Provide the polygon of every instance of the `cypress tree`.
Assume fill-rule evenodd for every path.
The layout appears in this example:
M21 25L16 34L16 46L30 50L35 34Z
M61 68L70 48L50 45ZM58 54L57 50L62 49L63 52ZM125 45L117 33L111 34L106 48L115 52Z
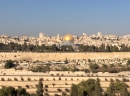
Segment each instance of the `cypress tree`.
M108 91L109 96L114 96L115 95L114 88L114 82L112 78L111 81Z
M95 84L95 91L94 95L97 96L102 96L101 92L100 81L98 77L97 80Z
M78 86L74 84L73 84L71 88L71 96L78 96Z
M122 90L121 96L129 96L128 93L127 86L123 81L124 86Z
M37 96L43 96L43 90L44 92L43 88L43 84L41 80L39 80L39 82L37 86L37 91L36 92Z

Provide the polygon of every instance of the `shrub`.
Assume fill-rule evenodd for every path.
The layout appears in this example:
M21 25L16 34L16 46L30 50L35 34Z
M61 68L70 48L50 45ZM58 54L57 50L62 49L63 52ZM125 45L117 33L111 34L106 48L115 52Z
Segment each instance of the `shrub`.
M8 77L8 81L11 81L10 77L9 79Z
M29 85L26 85L26 88L29 88Z
M58 76L59 76L59 74L55 74Z
M7 68L12 68L14 65L12 60L7 60L5 63L4 68L9 69Z
M18 86L18 88L23 88L20 86Z
M24 80L21 76L21 81L25 81Z
M29 81L31 81L31 78L26 79Z
M108 81L106 77L105 80L106 81Z
M3 78L1 78L1 81L5 81L5 79Z
M45 85L45 88L48 88L48 85Z
M99 68L100 67L96 64L90 64L89 68L90 66L90 69L95 70Z
M14 78L14 81L18 81L18 79L16 78Z
M59 88L56 90L59 92L63 91Z
M59 80L61 80L61 77L59 77Z
M55 83L52 83L53 87L55 86Z
M69 89L66 88L65 91L68 92L69 92Z
M64 62L66 63L64 64L68 64L68 62L67 57Z
M119 72L115 69L111 69L110 71L109 69L109 73L117 73Z

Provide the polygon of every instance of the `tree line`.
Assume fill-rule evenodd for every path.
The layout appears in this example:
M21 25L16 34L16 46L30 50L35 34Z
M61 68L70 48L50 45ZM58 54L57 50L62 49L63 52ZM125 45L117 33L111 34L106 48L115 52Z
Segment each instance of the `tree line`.
M110 81L110 84L108 88L107 87L107 91L103 91L103 90L100 85L100 81L97 77L97 80L93 79L89 79L85 81L82 81L78 84L77 85L75 84L72 85L71 88L70 96L130 96L130 94L127 89L128 88L128 84L127 86L123 81L119 81L118 78L115 82L112 78Z
M104 89L101 88L100 84L100 80L98 77L96 80L91 78L85 81L84 80L80 82L80 83L76 85L77 84L72 84L70 91L70 95L63 92L62 95L63 96L130 96L130 94L128 90L127 89L129 86L123 82L125 82L125 80L123 77L122 81L121 81L117 79L115 81L112 79L111 78L109 86L105 92ZM11 86L7 87L3 86L0 90L0 96L44 96L43 94L47 94L45 96L49 96L49 94L43 92L47 88L43 88L43 82L42 84L43 79L41 78L40 77L38 85L35 86L37 87L36 94L31 94L27 92L25 88L19 87L17 88L19 89L15 89L15 88ZM57 94L53 95L56 96L60 96ZM105 80L106 81L107 81L106 77Z
M93 45L92 46L88 45L80 45L78 49L79 49L79 52L130 52L130 47L123 44L120 46L120 48L114 45L115 46L110 45L106 45L106 47L103 43L102 45L98 47Z
M37 86L35 87L37 87L36 94L31 94L26 91L26 89L19 86L18 89L13 88L15 87L10 86L6 87L7 86L2 86L2 88L0 90L0 96L43 96L43 92L44 92L43 88L43 84L41 79L39 79L39 82Z
M26 52L49 52L64 51L70 51L70 52L74 51L73 47L71 46L60 46L62 47L56 46L56 44L50 45L52 46L47 46L44 44L40 45L42 46L30 44L28 46L26 43L21 45L22 44L19 44L11 42L12 43L6 44L0 43L0 52L15 52L19 51Z
M21 45L22 44L19 44L11 42L12 43L6 44L0 43L0 52L15 52L19 51L26 52L72 52L76 51L83 52L130 52L130 47L125 45L126 44L122 44L120 47L108 45L106 47L103 43L102 45L98 47L94 45L82 45L82 44L77 47L76 48L70 45L57 46L56 44L50 45L52 46L47 46L44 44L40 45L42 46L38 45L33 45L31 44L27 45L26 43Z

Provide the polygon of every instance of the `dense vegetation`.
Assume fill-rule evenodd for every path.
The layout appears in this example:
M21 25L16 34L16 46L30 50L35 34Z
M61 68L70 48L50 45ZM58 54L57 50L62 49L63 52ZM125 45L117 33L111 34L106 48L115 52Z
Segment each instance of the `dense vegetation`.
M50 65L48 64L49 65L41 66L43 65L39 66L35 66L37 67L31 69L31 71L36 72L49 72L50 70Z
M118 95L123 96L129 96L130 94L127 89L128 88L128 84L127 86L123 81L116 80L116 82L114 82L111 78L111 82L108 88L106 94L105 92L105 96L116 96L116 95L120 96Z
M27 91L26 93L26 89L22 88L14 89L16 88L10 86L8 87L2 87L2 89L0 89L0 96L31 96Z
M26 93L26 89L19 86L18 89L15 89L15 88L11 86L7 87L3 86L1 90L0 88L0 96L43 96L43 86L42 79L39 79L39 82L37 86L36 85L37 89L36 94L31 94L27 92Z
M124 71L130 71L130 61L129 59L125 65L119 64L112 64L106 65L108 64L103 64L99 66L99 65L95 63L90 63L89 65L89 69L90 67L89 71L88 70L88 69L85 70L86 72L92 71L94 73L99 72L103 72L116 73Z
M0 52L15 52L19 51L28 52L74 52L75 50L72 46L60 46L62 47L57 46L54 44L50 46L45 46L45 44L41 45L42 46L36 45L27 45L26 43L24 44L23 45L11 42L12 43L6 44L0 43ZM106 46L103 44L99 47L92 45L93 46L87 45L83 45L81 44L76 50L79 50L79 52L130 52L130 47L127 46L123 44L120 46L120 50L117 46L113 46L109 45L111 46L108 45Z
M37 87L37 91L36 92L37 96L43 96L43 90L44 92L43 87L42 79L40 79L38 84Z
M93 79L89 79L85 81L81 81L78 85L74 85L74 83L71 87L71 96L101 96L101 92L100 81L99 79L95 80Z
M14 67L13 61L11 60L7 60L5 63L4 68L6 69Z
M71 87L71 90L70 95L73 96L128 96L130 95L127 89L128 86L122 81L117 80L117 81L114 82L111 78L111 82L107 90L108 91L103 91L103 90L100 86L100 81L97 77L97 80L93 79L89 79L85 81L81 81L78 85L73 84Z

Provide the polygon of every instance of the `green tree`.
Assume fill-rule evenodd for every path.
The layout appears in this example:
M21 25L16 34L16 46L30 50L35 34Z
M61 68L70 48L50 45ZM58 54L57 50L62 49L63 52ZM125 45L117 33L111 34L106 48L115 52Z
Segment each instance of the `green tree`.
M110 49L111 47L110 51L113 52L119 52L119 50L117 46L111 46Z
M127 87L124 83L124 86L121 93L121 96L129 96L128 89L127 91Z
M14 88L10 86L8 87L2 87L2 89L0 89L0 96L15 96L17 92L16 92L15 88Z
M102 66L105 70L108 66L104 64Z
M66 47L68 48L66 50L70 52L73 52L74 50L72 46L70 45Z
M111 80L110 86L108 88L108 92L109 96L113 96L117 95L120 96L118 95L123 96L129 96L128 93L127 86L124 82L120 81L113 82L115 81Z
M26 93L26 89L22 88L15 89L14 87L10 86L8 87L2 87L2 89L0 89L0 96L30 96L30 95L27 91Z
M61 45L61 51L64 51L62 52L66 51L67 46L63 45L62 47Z
M71 96L78 96L78 86L74 84L71 86L71 93L70 91Z
M121 96L129 96L127 88L127 85L125 83L124 86L122 90Z
M105 45L103 44L102 43L98 50L100 52L105 52Z
M94 96L95 88L95 80L93 79L89 79L85 81L81 81L78 85L78 96L83 96L81 95L86 96Z
M122 44L120 50L122 52L128 52L129 51L127 46L124 44Z
M64 60L65 64L68 64L68 59L67 58Z
M14 65L12 60L7 60L5 63L4 68L9 69L7 68L12 68Z
M79 52L83 52L84 50L84 46L81 44L78 48Z
M127 66L127 70L130 64L130 60L128 60L126 64Z
M17 91L17 96L30 96L30 94L28 92L27 93L25 88L19 88L15 91Z
M37 86L37 91L36 92L37 96L43 96L43 84L41 80L39 80L39 82Z
M51 47L51 51L54 51L52 52L57 51L58 48L57 48L56 44L53 44Z
M111 49L109 45L107 45L106 48L106 52L111 52Z
M100 67L96 64L90 64L89 68L90 66L90 69L95 70L99 68Z
M111 81L111 82L109 86L108 91L109 96L114 96L115 93L114 90L115 92L114 87L114 82L112 78Z
M95 91L94 96L102 96L101 92L100 81L98 77L95 84Z

